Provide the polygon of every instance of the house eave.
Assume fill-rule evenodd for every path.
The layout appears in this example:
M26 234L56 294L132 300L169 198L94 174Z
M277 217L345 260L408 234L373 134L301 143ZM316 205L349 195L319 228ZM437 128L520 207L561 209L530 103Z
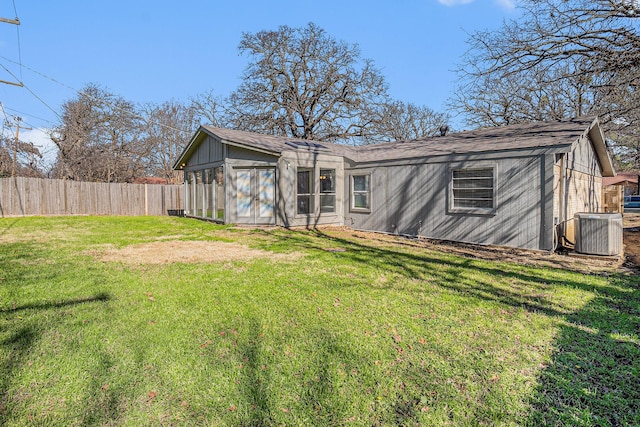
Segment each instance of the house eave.
M602 169L602 177L612 177L616 175L613 165L613 163L606 146L606 141L598 120L596 117L587 132L593 144L594 149L596 153Z
M494 150L470 152L454 152L446 154L432 155L428 155L417 157L382 159L363 161L357 161L350 164L351 169L376 167L377 166L388 166L407 165L431 163L441 163L459 161L468 161L490 159L519 158L536 156L548 154L567 153L571 150L572 143L566 143L553 146L520 148L516 149Z

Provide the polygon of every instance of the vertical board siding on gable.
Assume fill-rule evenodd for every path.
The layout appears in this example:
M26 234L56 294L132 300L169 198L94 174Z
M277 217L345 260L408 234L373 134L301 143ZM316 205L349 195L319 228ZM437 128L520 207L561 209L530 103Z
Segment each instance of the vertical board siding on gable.
M409 166L393 166L372 168L372 209L370 214L348 212L349 205L345 204L346 224L358 229L414 235L430 238L497 245L515 246L532 249L541 249L541 234L544 204L541 199L544 169L543 156L495 160L497 177L496 199L497 207L494 215L452 214L448 211L449 171L452 165L468 167L487 162L437 163ZM350 173L364 173L366 169L358 170Z
M594 175L595 176L602 177L602 172L598 162L597 155L589 138L583 136L575 147L570 153L568 157L568 167L577 171Z
M223 144L208 135L198 147L193 155L189 158L187 167L210 164L216 162L220 162L224 160L223 151Z

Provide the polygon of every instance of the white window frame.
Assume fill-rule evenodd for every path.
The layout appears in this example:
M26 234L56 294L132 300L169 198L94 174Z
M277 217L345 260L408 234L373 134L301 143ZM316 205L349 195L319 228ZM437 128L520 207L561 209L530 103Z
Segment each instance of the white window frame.
M371 197L371 173L364 173L360 174L350 174L350 212L367 213L371 213L371 206L372 202ZM355 177L365 177L367 181L368 185L366 190L355 190ZM365 194L368 202L368 207L355 207L355 200L357 194Z
M480 214L495 214L497 207L497 169L496 165L475 165L466 167L451 168L449 172L449 211L453 213ZM459 172L491 172L491 176L455 176ZM474 190L478 190L488 192L491 194L490 198L479 196L464 196ZM474 181L479 185L485 184L489 179L492 184L488 185L474 187ZM475 204L480 205L488 201L487 206L468 206Z

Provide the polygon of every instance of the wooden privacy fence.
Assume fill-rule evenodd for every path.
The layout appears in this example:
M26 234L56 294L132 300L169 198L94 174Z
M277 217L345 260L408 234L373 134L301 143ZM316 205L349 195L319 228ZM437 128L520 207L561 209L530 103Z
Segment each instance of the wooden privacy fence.
M35 178L15 177L13 178L0 178L0 217L36 215L116 215L131 216L176 214L184 210L184 189L182 185L168 185L84 182Z
M623 198L624 192L624 185L611 185L603 187L603 207L605 212L620 213L624 212Z

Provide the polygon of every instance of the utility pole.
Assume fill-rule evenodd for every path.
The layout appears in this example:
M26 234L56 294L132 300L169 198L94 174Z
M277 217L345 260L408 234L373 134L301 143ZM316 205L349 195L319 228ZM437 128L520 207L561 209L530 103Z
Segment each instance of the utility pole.
M0 17L0 22L5 23L16 25L20 25L20 22L18 18L12 19L4 18ZM22 82L14 82L2 80L0 80L0 84L1 83L17 86L22 87L24 86Z
M29 130L33 129L29 127L24 127L20 125L22 118L17 116L15 117L16 123L16 130L14 143L13 158L11 172L11 177L15 177L15 172L17 161L17 155L19 140L19 133L20 129Z

